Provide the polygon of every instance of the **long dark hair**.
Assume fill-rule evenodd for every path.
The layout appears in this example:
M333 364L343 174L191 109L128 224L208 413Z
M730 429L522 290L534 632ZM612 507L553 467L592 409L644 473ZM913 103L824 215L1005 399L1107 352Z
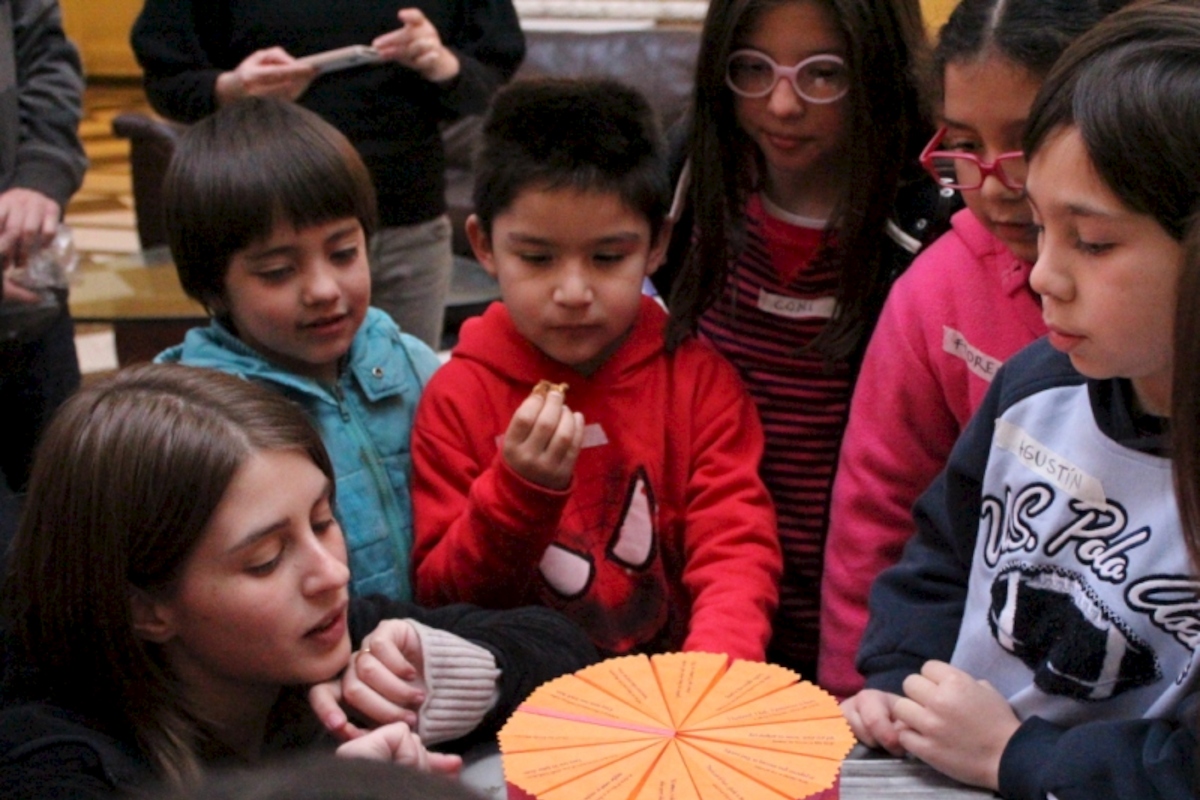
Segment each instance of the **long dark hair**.
M1191 552L1194 568L1200 573L1200 312L1200 218L1194 215L1185 240L1185 265L1180 280L1174 328L1174 357L1171 424L1173 467L1178 505L1185 537Z
M846 44L846 58L853 81L847 98L848 138L845 147L850 176L835 211L836 241L829 238L818 257L838 269L837 311L812 344L813 349L834 360L849 358L861 347L880 310L892 278L892 265L882 246L902 175L910 168L930 131L929 115L918 86L925 52L924 30L918 0L819 0L831 10ZM688 146L691 168L690 202L695 218L695 241L670 292L669 348L695 332L700 316L718 300L730 275L731 263L741 245L744 205L765 172L760 151L737 125L732 94L723 78L728 57L765 11L798 0L712 0L701 37ZM690 236L694 231L680 231L677 235Z
M127 369L80 391L58 410L37 451L24 515L12 546L3 593L4 620L22 660L33 668L39 693L92 720L118 738L132 737L164 777L179 779L197 772L195 749L200 733L180 683L161 658L159 648L134 634L130 592L168 596L238 468L257 450L293 450L307 454L332 482L333 469L318 434L299 407L264 387L224 373L175 365L146 365Z

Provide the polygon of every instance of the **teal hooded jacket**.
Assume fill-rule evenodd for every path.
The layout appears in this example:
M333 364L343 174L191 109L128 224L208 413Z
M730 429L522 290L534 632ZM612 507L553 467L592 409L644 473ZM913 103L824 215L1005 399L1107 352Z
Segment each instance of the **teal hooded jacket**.
M412 599L411 558L413 521L409 488L411 472L410 433L418 400L427 380L440 363L436 354L421 341L401 331L386 313L371 307L353 341L335 385L329 385L283 370L240 340L218 320L188 332L183 343L161 353L155 360L215 369L263 383L297 402L315 423L333 463L336 477L335 514L346 538L351 574L351 593L356 596L379 593L404 602Z

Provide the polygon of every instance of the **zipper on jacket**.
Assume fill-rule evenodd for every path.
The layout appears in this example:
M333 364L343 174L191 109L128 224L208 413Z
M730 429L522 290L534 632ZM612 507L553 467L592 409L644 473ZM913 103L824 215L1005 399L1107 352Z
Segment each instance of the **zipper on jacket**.
M409 554L404 548L398 546L397 533L402 527L397 497L380 459L372 446L370 438L363 429L358 419L350 412L340 384L334 384L334 394L341 417L346 423L359 448L361 461L367 465L378 494L382 499L382 506L389 539L397 556L395 561L398 578L402 589L406 584L411 596L412 591L410 571Z

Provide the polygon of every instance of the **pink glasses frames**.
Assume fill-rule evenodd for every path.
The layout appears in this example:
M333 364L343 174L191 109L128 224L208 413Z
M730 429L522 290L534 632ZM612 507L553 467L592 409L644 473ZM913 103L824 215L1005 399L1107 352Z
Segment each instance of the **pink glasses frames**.
M791 67L783 67L765 54L756 50L744 49L732 52L727 63L726 82L730 89L743 97L756 98L768 96L781 79L787 79L799 97L810 103L823 104L835 102L845 96L849 88L849 74L842 57L830 54L818 54L805 59Z
M993 175L1008 189L1016 191L1023 190L1027 172L1027 165L1024 153L1020 151L1012 151L1000 154L992 162L985 162L973 154L951 150L938 150L947 132L943 126L931 140L920 155L920 162L942 187L960 190L973 190L981 188L987 176Z

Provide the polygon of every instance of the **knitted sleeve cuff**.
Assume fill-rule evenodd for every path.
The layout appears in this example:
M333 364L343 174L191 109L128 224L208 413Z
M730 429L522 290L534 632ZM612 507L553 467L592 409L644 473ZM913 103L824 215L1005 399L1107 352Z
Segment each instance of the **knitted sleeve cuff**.
M499 699L498 680L501 673L491 652L449 632L427 626L409 619L421 641L427 697L418 714L418 731L424 743L430 745L459 738L474 730Z

